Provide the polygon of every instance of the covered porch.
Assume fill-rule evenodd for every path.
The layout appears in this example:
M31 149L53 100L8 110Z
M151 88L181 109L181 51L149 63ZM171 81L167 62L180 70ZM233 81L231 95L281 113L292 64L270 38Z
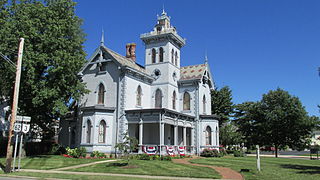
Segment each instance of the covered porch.
M162 108L163 109L154 109L134 110L130 110L126 111L126 115L128 122L128 128L129 136L134 137L139 140L139 148L138 153L156 154L167 155L179 155L194 154L195 151L194 146L194 141L195 131L194 127L195 123L194 121L194 117L170 110Z

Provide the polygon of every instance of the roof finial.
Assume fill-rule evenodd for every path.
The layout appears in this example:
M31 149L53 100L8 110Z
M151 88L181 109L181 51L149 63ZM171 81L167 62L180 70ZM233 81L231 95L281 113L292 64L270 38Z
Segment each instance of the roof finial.
M208 63L207 50L206 51L205 49L205 64L209 64Z
M163 3L162 15L166 15L165 8L164 9L164 5Z
M104 45L104 29L102 27L102 33L100 45L102 45L100 46Z

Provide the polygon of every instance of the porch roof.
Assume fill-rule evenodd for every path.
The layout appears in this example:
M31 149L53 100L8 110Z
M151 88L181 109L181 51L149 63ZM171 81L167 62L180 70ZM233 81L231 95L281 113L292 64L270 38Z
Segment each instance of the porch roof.
M219 116L215 114L211 115L200 115L200 118L203 119L211 119L220 120L220 116Z
M193 116L182 113L172 110L165 108L150 108L148 109L137 109L125 110L125 113L149 113L151 112L166 113L166 112L171 113L177 115L181 117L189 118L190 119L195 119L195 116Z

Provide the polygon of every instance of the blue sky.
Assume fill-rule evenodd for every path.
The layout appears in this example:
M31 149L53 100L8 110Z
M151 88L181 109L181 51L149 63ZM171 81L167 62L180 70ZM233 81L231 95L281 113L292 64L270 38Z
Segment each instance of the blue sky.
M157 15L161 13L164 4L165 10L171 18L172 25L176 27L179 34L188 41L181 51L181 66L203 63L206 50L207 52L210 66L217 86L222 87L227 85L233 90L233 103L241 103L245 101L255 101L260 100L263 94L278 87L282 88L295 96L299 97L309 114L319 116L319 110L317 106L320 102L320 78L317 70L320 65L320 1L316 0L240 0L164 1L137 0L133 1L125 0L110 1L94 0L74 0L78 2L76 9L77 15L84 20L83 28L88 37L84 45L89 57L100 43L102 27L104 29L106 46L121 54L125 55L125 43L137 42L137 62L144 65L144 46L139 37L142 33L151 32L156 22Z

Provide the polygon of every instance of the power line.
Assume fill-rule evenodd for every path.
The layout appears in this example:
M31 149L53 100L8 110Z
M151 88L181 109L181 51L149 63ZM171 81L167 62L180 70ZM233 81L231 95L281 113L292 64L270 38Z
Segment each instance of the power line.
M12 66L15 68L16 68L16 64L11 61L8 57L4 55L0 52L0 56L7 62Z

